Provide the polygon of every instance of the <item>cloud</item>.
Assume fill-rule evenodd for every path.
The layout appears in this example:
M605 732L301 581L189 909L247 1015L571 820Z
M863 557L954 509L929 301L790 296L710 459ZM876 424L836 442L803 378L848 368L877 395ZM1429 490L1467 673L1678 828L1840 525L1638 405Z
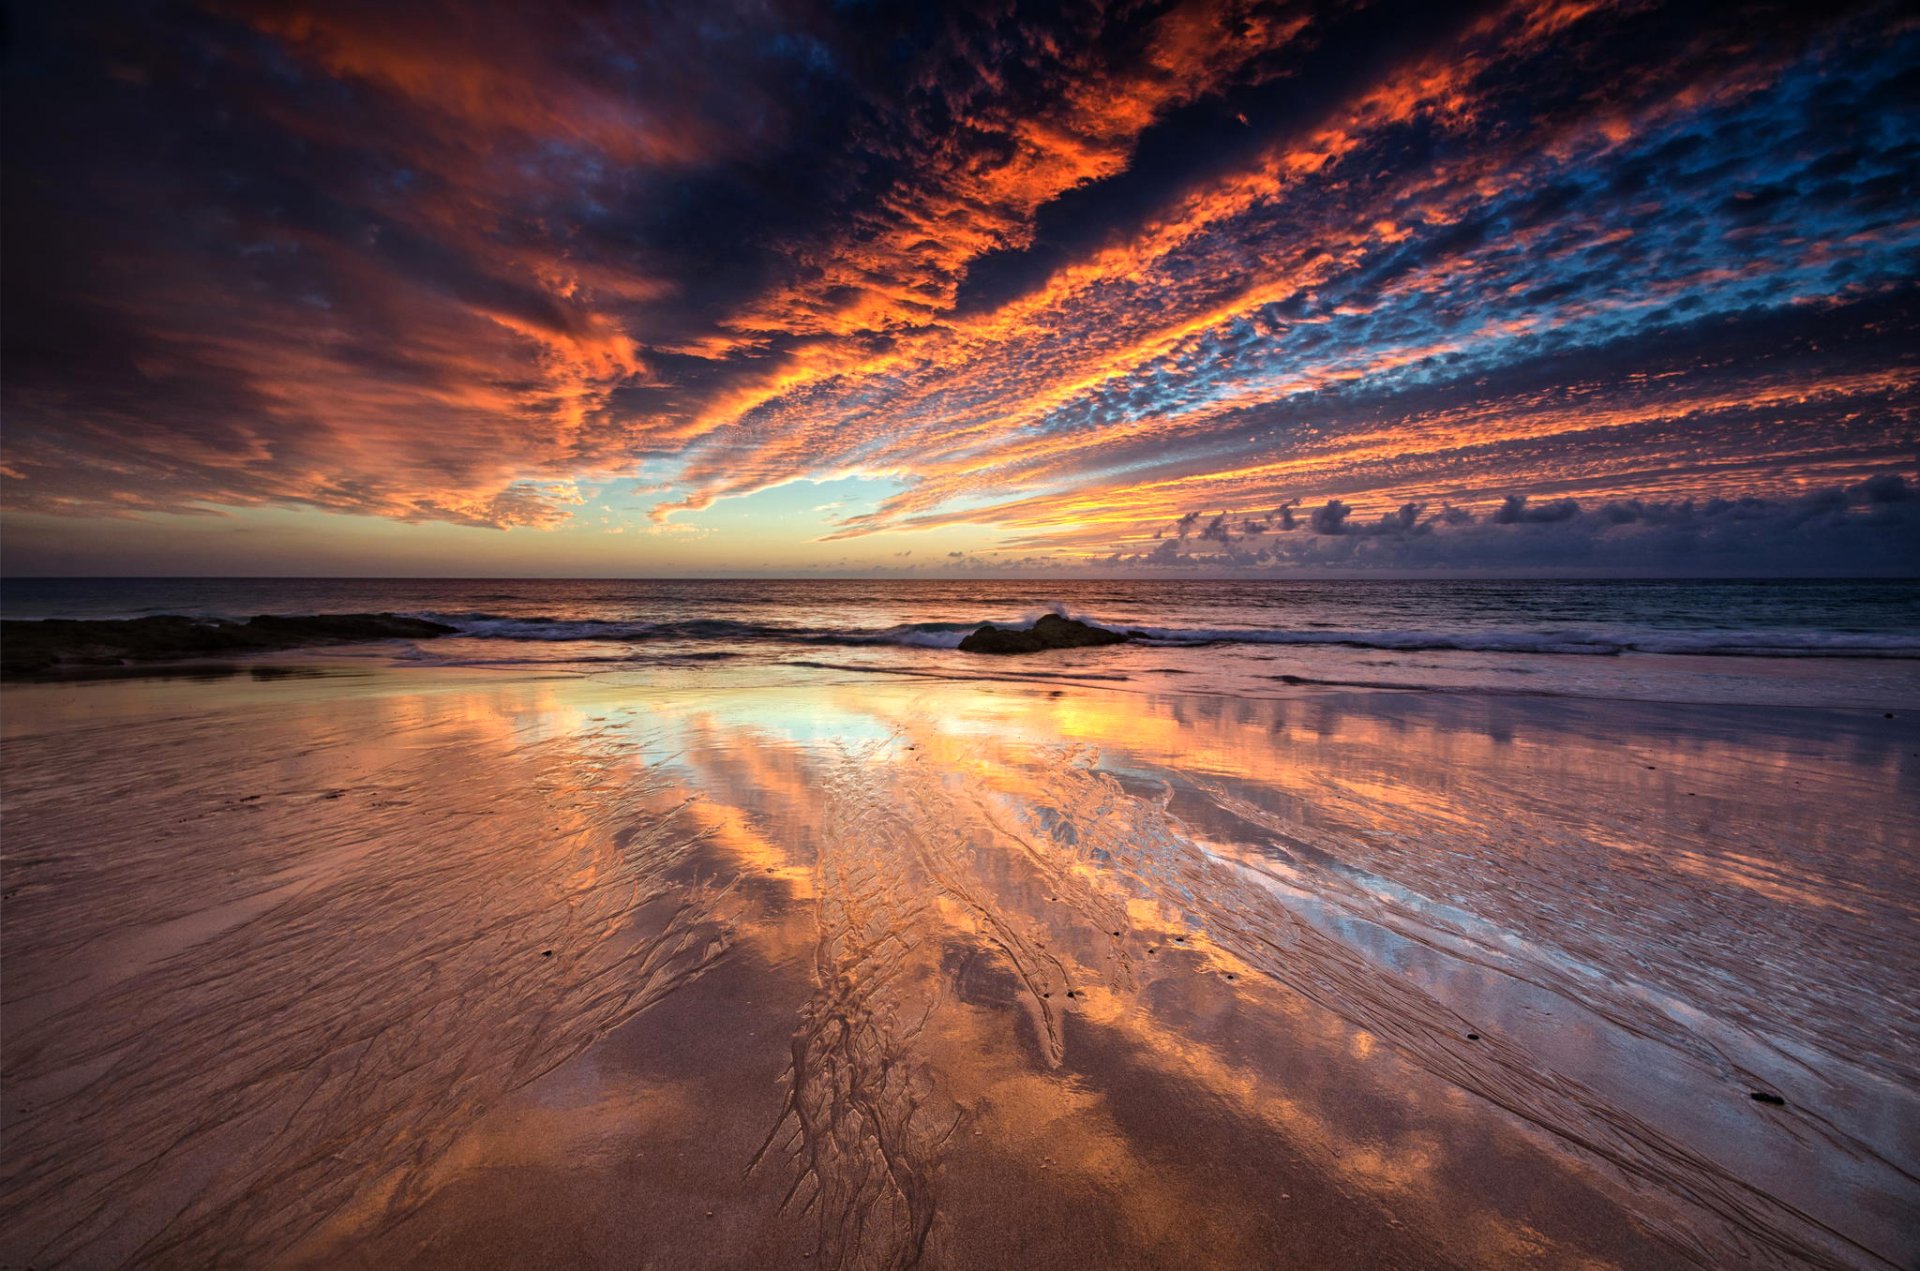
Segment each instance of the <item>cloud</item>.
M1748 497L1669 501L1626 500L1585 507L1568 498L1531 506L1523 496L1505 496L1484 518L1453 504L1434 512L1410 503L1370 521L1355 519L1353 509L1335 498L1313 512L1303 534L1272 534L1259 552L1213 550L1168 537L1150 551L1112 552L1099 559L1102 566L1197 571L1232 569L1477 572L1540 569L1552 571L1783 574L1832 572L1833 561L1845 561L1850 572L1866 575L1910 575L1920 555L1920 497L1906 474L1886 471L1849 486L1823 487L1788 498Z
M1849 493L1872 504L1898 504L1913 501L1916 497L1916 490L1901 473L1882 473L1874 476L1854 487Z
M1491 516L1493 524L1548 524L1566 521L1579 514L1580 506L1576 500L1569 498L1555 500L1529 508L1527 497L1523 495L1508 495Z
M1890 9L1782 5L1746 16L1739 41L1694 6L1513 0L1474 8L1320 6L1288 16L1236 0L1014 12L999 4L873 7L748 2L638 8L569 2L475 19L455 5L236 3L100 18L82 5L22 11L6 80L6 215L4 502L9 512L104 517L277 505L510 529L570 524L579 487L645 474L654 522L798 478L861 473L891 478L897 495L841 514L830 539L960 524L1000 533L1014 553L1067 563L1161 552L1211 554L1233 565L1524 558L1626 560L1663 542L1682 560L1733 558L1738 534L1770 542L1790 506L1838 553L1912 498L1886 471L1911 459L1920 412L1920 224L1910 212L1917 160L1898 106L1920 34ZM1842 490L1845 510L1796 503L1811 488Z
M1323 507L1313 510L1309 518L1309 527L1313 533L1321 535L1338 535L1346 533L1346 523L1352 509L1337 499L1329 499Z

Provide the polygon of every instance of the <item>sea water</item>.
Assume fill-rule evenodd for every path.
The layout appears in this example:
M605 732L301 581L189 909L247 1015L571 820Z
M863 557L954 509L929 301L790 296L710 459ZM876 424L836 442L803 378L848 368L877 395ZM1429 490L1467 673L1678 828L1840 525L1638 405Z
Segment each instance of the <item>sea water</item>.
M257 614L397 612L435 619L458 629L455 637L377 652L414 661L501 666L537 664L589 673L610 668L751 661L863 671L966 676L1010 673L1000 660L960 655L959 642L982 622L1019 626L1051 611L1134 634L1132 645L1022 662L1021 675L1079 674L1147 681L1179 673L1183 689L1248 693L1306 684L1809 705L1904 706L1920 691L1920 580L1439 580L719 579L715 580L431 579L142 579L9 579L0 595L6 618L119 618L168 613L241 619Z

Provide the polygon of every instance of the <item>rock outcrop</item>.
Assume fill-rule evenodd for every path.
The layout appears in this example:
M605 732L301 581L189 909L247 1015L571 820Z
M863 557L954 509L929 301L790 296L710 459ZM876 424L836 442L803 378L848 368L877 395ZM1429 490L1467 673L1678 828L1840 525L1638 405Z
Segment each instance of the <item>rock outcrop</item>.
M994 654L1022 654L1057 649L1104 646L1128 641L1127 634L1052 614L1042 616L1030 629L1002 628L987 623L964 638L959 646L961 651Z
M383 613L373 614L256 617L244 622L169 615L120 620L8 620L0 623L0 675L9 678L58 675L134 662L213 658L310 646L393 639L422 639L455 633L457 628L432 621Z

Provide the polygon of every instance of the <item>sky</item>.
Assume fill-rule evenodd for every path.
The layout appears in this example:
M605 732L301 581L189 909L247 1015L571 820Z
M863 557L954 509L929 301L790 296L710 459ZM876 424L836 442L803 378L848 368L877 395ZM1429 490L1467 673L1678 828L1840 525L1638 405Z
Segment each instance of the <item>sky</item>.
M1920 549L1920 20L1896 4L1514 0L1510 3L826 3L475 4L208 0L204 3L16 4L7 9L0 360L0 568L18 574L706 575L732 573L1331 573L1915 574Z

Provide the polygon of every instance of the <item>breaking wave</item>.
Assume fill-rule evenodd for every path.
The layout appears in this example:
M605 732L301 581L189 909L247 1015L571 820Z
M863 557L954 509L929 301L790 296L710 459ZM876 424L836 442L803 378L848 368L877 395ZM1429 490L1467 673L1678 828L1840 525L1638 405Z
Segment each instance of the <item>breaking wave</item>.
M1079 614L1090 623L1127 633L1138 644L1168 647L1236 644L1345 647L1397 651L1452 651L1515 654L1614 656L1629 653L1708 656L1920 659L1920 634L1782 630L1665 631L1649 629L1484 630L1468 632L1413 629L1352 630L1141 626ZM580 620L538 616L506 616L480 612L446 614L430 612L417 615L453 626L464 636L519 641L645 643L659 642L955 649L981 622L918 622L871 628L762 623L726 619L632 620ZM994 619L1000 627L1026 628L1047 612L1066 613L1058 606L1011 620Z

